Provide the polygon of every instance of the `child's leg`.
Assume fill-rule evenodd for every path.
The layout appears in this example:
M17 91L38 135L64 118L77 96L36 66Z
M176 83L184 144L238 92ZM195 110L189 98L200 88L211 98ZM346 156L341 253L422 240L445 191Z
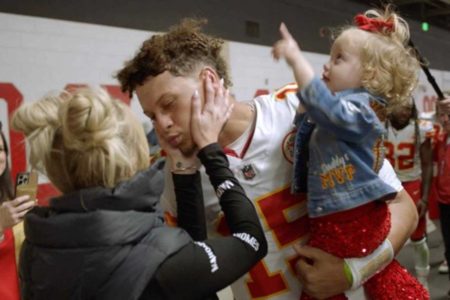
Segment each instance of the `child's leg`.
M337 213L324 217L310 219L310 239L307 244L321 249L340 258L351 257L362 257L368 255L384 241L390 229L390 217L387 205L383 202L374 202L348 211ZM347 299L346 295L342 294L328 299L338 300ZM303 292L301 299L313 299Z
M366 256L379 246L386 238L390 229L390 214L385 202L375 202L349 211L343 212L320 218L310 219L311 234L308 244L321 249L341 258L350 257L361 257ZM429 299L428 293L422 285L411 275L395 261L390 264L382 271L369 280L364 286L366 293L370 299ZM331 299L346 299L344 295L339 295ZM301 299L312 299L303 295ZM387 286L394 286L388 289Z
M366 293L370 299L384 300L401 299L410 299L421 300L430 299L428 291L403 267L394 259L388 266L365 283L364 286Z

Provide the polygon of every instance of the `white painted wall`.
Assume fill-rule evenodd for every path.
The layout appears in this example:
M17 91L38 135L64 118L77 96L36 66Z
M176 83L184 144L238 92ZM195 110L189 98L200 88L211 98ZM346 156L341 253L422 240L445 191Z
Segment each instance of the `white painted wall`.
M122 67L124 61L132 57L143 41L150 36L151 32L34 17L0 13L0 83L12 83L23 96L25 102L36 100L49 91L62 89L68 84L87 84L94 85L105 84L114 85L118 82L113 78L113 74ZM271 47L233 42L228 42L226 52L234 85L232 91L240 101L250 100L258 89L273 90L294 81L292 73L284 62L275 62L271 57ZM416 92L419 109L424 109L424 100L433 98L435 94L422 72L420 88ZM327 59L326 55L311 53L305 53L319 75ZM438 84L445 90L450 90L450 72L432 70ZM4 125L4 131L8 131L7 103L0 97L0 119ZM132 99L131 105L133 110L143 122L149 122L142 113L136 99Z
M292 73L289 69L284 61L279 62L275 62L271 55L271 47L247 44L234 42L229 42L229 59L233 83L233 91L239 100L247 100L251 99L257 89L266 89L271 90L276 89L294 80ZM427 110L427 99L436 99L436 94L431 85L429 84L423 71L421 69L420 74L419 84L414 94L419 111ZM442 71L431 69L432 74L442 91L450 91L450 71ZM322 73L323 65L328 59L328 55L306 52L305 55L312 64L316 73L320 75Z
M6 82L13 83L22 94L25 101L33 101L44 95L49 91L63 89L68 83L97 85L102 84L118 84L112 76L122 65L124 61L132 56L143 41L150 36L150 32L87 24L40 18L0 13L0 82Z
M281 87L288 83L295 81L292 72L284 61L277 62L272 58L271 51L271 47L233 42L229 42L229 61L233 85L233 90L238 100L251 100L257 89L262 89L273 90ZM322 66L328 60L326 55L312 53L306 52L306 56L313 65L316 72L321 75Z
M12 82L23 95L26 102L36 100L50 90L62 89L67 83L106 84L118 84L112 76L122 66L123 62L132 56L144 40L150 36L151 32L41 18L0 13L0 82ZM270 47L234 42L228 42L228 58L233 84L232 92L241 100L250 100L257 89L273 90L293 80L292 73L284 62L275 62L272 57ZM450 72L431 70L439 85L444 89L450 89ZM306 53L308 59L312 62L316 72L320 73L327 56L322 54ZM417 93L421 97L435 95L422 73L421 86ZM136 113L140 112L135 99L132 105ZM0 118L5 121L4 110L1 105Z

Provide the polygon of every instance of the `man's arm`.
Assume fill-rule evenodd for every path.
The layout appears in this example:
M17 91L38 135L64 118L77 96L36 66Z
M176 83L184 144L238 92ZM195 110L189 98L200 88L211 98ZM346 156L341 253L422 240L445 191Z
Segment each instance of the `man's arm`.
M421 201L417 204L417 208L419 213L419 217L422 217L427 212L428 208L428 200L430 192L433 173L433 156L432 143L430 138L427 138L424 143L422 143L420 147L421 169L421 192L422 190Z
M415 206L413 201L407 192L404 189L397 193L396 198L390 202L388 206L391 213L391 229L388 238L392 245L395 255L399 252L403 246L417 226L418 221L418 217L417 210Z
M413 201L409 195L403 188L391 164L385 159L384 163L379 173L380 178L386 183L392 186L398 192L396 198L388 203L388 206L391 213L391 229L388 238L392 245L395 255L399 252L417 226L418 222L418 216L417 209Z
M352 282L349 281L344 271L345 264L343 259L338 258L317 248L306 246L297 245L293 247L299 255L309 260L300 259L296 267L298 276L303 286L303 290L313 297L319 299L327 298L344 292L352 287ZM413 202L408 193L404 190L391 165L386 160L379 174L383 180L393 186L398 192L396 198L388 203L389 209L391 213L391 228L388 239L391 244L395 254L397 254L416 227L418 220L417 210ZM382 261L378 268L374 268L375 271L384 266L386 262Z

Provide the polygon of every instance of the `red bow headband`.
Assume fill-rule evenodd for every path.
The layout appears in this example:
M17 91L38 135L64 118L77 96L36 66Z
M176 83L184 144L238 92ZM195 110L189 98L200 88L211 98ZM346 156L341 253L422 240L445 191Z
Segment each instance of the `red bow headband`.
M354 17L354 22L358 27L360 29L371 32L387 32L389 33L393 31L393 22L391 21L383 21L378 19L370 18L362 14L359 14Z

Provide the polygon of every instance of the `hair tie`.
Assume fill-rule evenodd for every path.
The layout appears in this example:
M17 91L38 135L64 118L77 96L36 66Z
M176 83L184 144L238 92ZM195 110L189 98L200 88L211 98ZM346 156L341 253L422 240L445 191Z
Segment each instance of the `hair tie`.
M391 21L385 21L373 18L370 18L362 14L359 14L354 17L354 22L358 27L359 29L371 32L378 32L382 33L386 32L388 33L393 32L393 22Z

